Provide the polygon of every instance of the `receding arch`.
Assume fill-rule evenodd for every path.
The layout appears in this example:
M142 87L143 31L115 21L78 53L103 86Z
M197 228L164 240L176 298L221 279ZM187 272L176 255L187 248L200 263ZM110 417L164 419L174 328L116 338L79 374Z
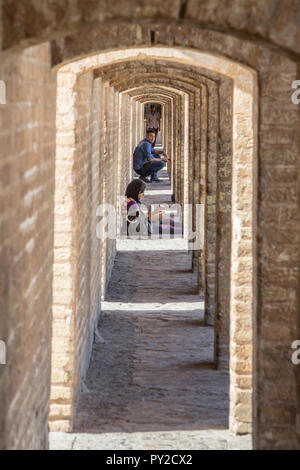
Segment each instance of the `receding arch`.
M222 106L218 98L225 81L231 83L230 79L200 68L195 69L189 66L187 75L185 68L179 64L172 62L152 61L148 60L143 62L127 61L125 71L123 63L101 68L96 72L96 76L105 76L113 87L122 90L132 87L136 87L140 83L147 83L149 87L167 84L185 91L190 95L190 107L196 99L202 117L194 122L202 136L201 145L197 144L194 149L194 124L189 125L190 151L198 151L198 155L194 155L195 172L197 167L201 165L201 171L197 175L200 182L195 184L191 183L191 201L195 196L195 189L198 193L197 202L201 199L204 204L206 180L210 180L210 196L208 200L209 212L208 225L209 240L217 239L217 228L216 224L217 216L217 174L219 147L218 142L227 133L223 128L223 132L216 121L219 115L219 109L223 106L224 101L222 98ZM218 301L216 282L213 286L212 272L217 279L217 257L213 255L216 251L216 242L209 250L210 275L207 287L205 272L199 272L202 281L199 287L206 299L206 317L211 325L215 323L216 305ZM205 135L205 126L200 126L200 122L207 120L208 140ZM209 119L204 119L206 104L208 100ZM200 265L205 265L202 254L199 259ZM226 103L227 110L232 107L231 103ZM177 170L177 177L180 181L180 172ZM197 262L197 256L193 256L193 261ZM181 186L177 183L175 190ZM162 63L166 69L163 72ZM193 115L197 114L195 107ZM207 159L205 157L207 144ZM120 70L125 72L120 74ZM173 174L172 183L175 175ZM210 98L207 100L208 94Z
M233 167L232 190L232 243L231 266L231 295L230 318L231 331L230 392L230 429L235 432L248 429L243 419L243 406L249 406L249 399L246 404L239 402L238 383L238 377L243 365L239 358L237 343L246 339L248 345L253 343L253 331L256 314L256 289L255 285L256 273L256 221L254 216L256 209L257 147L257 109L258 101L256 72L251 68L224 57L209 53L185 48L163 47L142 48L137 47L114 51L107 51L61 67L58 73L58 83L59 87L63 76L68 82L68 94L72 103L74 99L74 89L78 75L108 64L133 60L161 59L204 68L231 78L233 82L234 105L233 110ZM241 282L239 277L241 258L251 259L248 269L248 279ZM75 216L76 209L72 198L73 186L67 187L65 196L70 202L70 213ZM68 133L71 143L75 128L75 117L71 112L69 124L71 123ZM251 239L246 244L242 236L244 228L248 228L249 223L251 227ZM247 296L248 307L244 306L242 318L239 312L242 300L241 289ZM71 146L65 161L71 166L73 152ZM58 139L64 132L63 127L58 129ZM248 187L247 197L243 199L244 187ZM58 114L61 113L58 99ZM70 263L70 270L75 268Z

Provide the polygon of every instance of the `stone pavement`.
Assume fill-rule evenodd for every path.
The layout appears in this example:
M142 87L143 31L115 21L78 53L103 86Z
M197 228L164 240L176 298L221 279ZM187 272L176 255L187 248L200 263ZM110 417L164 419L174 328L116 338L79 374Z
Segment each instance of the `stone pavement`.
M246 449L251 447L250 436L234 437L228 432L229 377L227 368L215 369L214 329L204 325L204 304L197 291L197 276L191 269L191 253L177 246L163 250L162 243L157 250L152 242L151 249L145 249L145 241L142 249L137 249L138 241L130 240L125 251L118 251L105 300L101 306L101 314L89 369L77 408L73 434L50 433L51 449L222 449ZM153 202L151 192L146 203ZM155 199L159 189L154 188Z
M83 434L50 433L50 446L51 450L251 450L251 439L249 435L243 436L231 436L228 431L222 431L208 430L206 431L178 431L134 433L100 433L96 434L83 433Z

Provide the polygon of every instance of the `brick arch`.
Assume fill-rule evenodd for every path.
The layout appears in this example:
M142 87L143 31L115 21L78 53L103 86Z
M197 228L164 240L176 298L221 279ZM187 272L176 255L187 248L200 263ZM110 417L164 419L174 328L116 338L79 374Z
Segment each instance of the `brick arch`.
M162 143L163 144L168 155L172 156L174 153L172 142L173 142L172 136L171 125L171 121L169 118L170 113L171 115L172 98L167 96L166 94L160 93L154 93L147 97L145 94L137 95L129 93L131 97L135 100L137 100L142 103L145 108L146 103L147 104L154 102L158 103L161 106L164 118L165 118L164 123L164 139ZM171 180L171 186L173 183Z
M124 84L125 85L121 86L121 90L126 89L128 85L126 79L120 79L122 78L118 79L114 82L112 82L114 86L115 86L120 83L124 82ZM163 74L154 74L153 80L150 81L154 81L153 82L152 86L154 86L154 83L157 83L157 78L155 77ZM142 74L140 80L143 81L143 77ZM133 82L136 80L132 79L134 80L129 80L129 82ZM137 81L139 77L139 76L137 74L136 79ZM174 82L176 82L176 76L174 79ZM146 76L145 78L144 76L144 80L147 80ZM179 79L178 83L180 81ZM162 82L163 84L163 81ZM162 84L161 85L162 87Z
M222 183L218 185L220 190L212 190L212 181L216 182L218 177L216 169L220 166L220 174L225 171L224 164L218 165L219 154L213 151L211 144L207 159L208 163L208 175L210 179L210 192L209 215L206 214L205 230L207 241L206 253L208 258L205 263L201 258L198 266L200 294L205 298L205 312L206 324L215 326L216 333L215 340L215 357L218 364L227 364L228 360L227 344L229 343L228 320L229 294L228 271L230 267L230 250L228 253L228 245L230 245L230 220L224 226L223 232L228 234L228 240L222 235L216 233L217 203L222 214L232 211L229 203L225 204L227 187L221 190ZM160 72L156 73L152 69L143 75L136 74L136 82L134 91L147 86L148 81L153 88L149 88L149 92L154 91L156 86L163 86L163 76L167 81L169 85L183 89L190 95L190 100L194 102L193 91L204 88L203 83L209 84L210 80L200 75L191 80L174 73L170 79L170 65L168 65L168 73L164 74ZM115 66L111 73L105 74L106 79L110 76L113 86L117 86L122 90L133 85L135 80L120 78L120 68L124 67L121 63L120 67ZM196 115L200 112L202 122L205 114L201 108L198 99L194 104L194 114L190 109L191 117L189 129L197 128L200 135L202 131L197 119ZM224 154L222 147L227 145L228 132L226 128L223 111L223 119L219 126L220 154ZM200 167L201 161L194 155L197 145L193 149L193 141L194 135L190 133L190 164L195 160ZM210 106L208 119L210 123L219 116L216 108ZM224 105L227 109L232 105L224 95L222 99L221 112ZM219 133L209 130L208 137L212 142L216 140L215 136ZM193 196L189 200L195 204L200 202L200 198L195 200L195 188L191 188ZM126 70L131 78L136 69L126 66ZM216 84L212 79L213 89L210 85L210 94L215 93L217 89ZM223 285L218 299L217 292L219 283ZM217 251L220 244L227 248L221 250L217 255ZM191 179L200 179L198 175L191 174ZM207 171L204 167L199 174L203 176ZM142 68L148 68L148 62L144 62ZM202 138L197 143L203 145ZM137 63L137 72L140 74L140 70ZM212 127L211 124L204 124L204 126ZM146 85L138 85L144 81ZM151 79L146 77L149 72ZM215 202L211 201L214 196ZM203 249L200 253L202 258ZM191 183L191 187L196 186ZM204 138L206 133L204 130Z
M189 117L189 124L183 132L181 140L183 143L185 138L189 141L183 146L186 150L185 157L180 149L174 152L176 159L172 168L172 182L176 182L174 194L175 194L175 201L187 204L193 204L200 203L200 198L203 198L202 202L204 203L204 195L199 193L199 199L193 201L194 195L194 188L199 182L194 183L194 171L188 169L193 168L194 154L194 136L191 132L198 120L194 120L193 114L189 108L190 119ZM187 94L189 101L193 102L193 92L195 94L196 84L188 86L183 78L175 75L171 78L167 76L162 77L163 74L153 74L149 80L148 86L154 88L159 86L164 88L164 77L170 89L183 91ZM211 325L215 323L215 288L211 286L213 294L207 297L205 303L205 315L207 323ZM125 79L112 82L113 86L117 86L121 90L133 85L131 80L127 83ZM203 272L201 281L199 287L201 295L206 298L206 274ZM217 153L211 150L207 160L212 163L214 170L216 167ZM137 75L135 87L131 90L138 90L143 86L138 84L148 78ZM216 250L216 245L206 248L210 251L211 265L214 266L214 258ZM203 222L203 225L208 226L208 231L214 232L214 222L212 220ZM199 273L206 270L204 260L202 260L198 269ZM201 172L203 181L207 170L202 162L202 168ZM186 216L185 233L189 230ZM199 78L198 89L203 86ZM208 173L211 177L212 171L210 166ZM216 194L216 190L211 190L211 194ZM213 211L212 203L209 211ZM210 132L211 141L213 141L213 137ZM216 173L213 178L216 182ZM197 161L200 165L200 157ZM200 257L204 257L202 253L202 249ZM179 192L178 187L183 189ZM185 162L185 166L180 161ZM184 118L180 120L185 122ZM213 209L216 210L216 204ZM186 112L183 109L182 113ZM216 220L216 214L214 220Z
M155 0L149 5L146 0L135 1L129 0L122 1L122 8L118 3L107 6L100 1L93 1L92 5L85 0L76 0L70 3L58 2L46 2L43 7L37 6L33 0L28 0L26 6L18 3L13 6L13 15L11 2L6 1L2 8L2 18L4 25L1 40L1 46L3 50L17 46L21 43L28 45L37 44L43 41L74 35L78 35L78 42L83 40L87 32L94 32L94 39L106 39L111 29L115 28L120 41L126 40L130 31L134 32L137 43L143 39L149 42L156 40L155 35L145 34L144 29L145 23L150 25L154 33L158 23L161 22L168 36L172 32L174 23L180 21L179 32L182 37L193 27L198 24L219 32L224 35L232 34L247 37L249 41L254 42L258 39L267 43L272 43L283 49L296 54L300 54L298 25L299 19L299 11L297 1L286 2L282 1L270 2L262 5L254 0L242 4L239 0L229 0L226 6L217 8L215 2L208 0L200 2L193 0L184 5L180 2L166 1L163 5L160 0ZM29 14L33 27L29 27L27 19ZM135 24L131 23L134 17Z
M259 187L261 188L258 215L259 236L258 279L258 326L260 334L255 343L255 356L259 365L259 374L256 370L255 382L259 395L255 394L258 406L259 414L254 416L255 430L255 445L262 447L277 445L283 447L295 439L295 422L296 410L294 373L290 366L289 350L291 342L296 336L295 329L298 307L295 302L288 300L294 298L294 286L281 286L277 273L282 269L278 266L280 257L286 260L286 269L298 270L294 255L297 249L294 239L288 244L283 229L283 222L292 226L291 212L293 212L294 233L298 232L298 212L292 195L287 199L285 208L279 192L275 194L277 185L282 183L282 170L289 185L294 186L289 175L294 174L299 155L299 146L296 142L296 136L299 131L299 109L291 105L289 98L290 84L298 78L299 42L291 40L289 46L275 39L274 28L269 29L273 43L260 42L255 36L240 36L233 31L218 31L189 24L189 35L185 34L181 26L156 24L122 25L110 25L99 34L95 31L86 41L82 41L82 35L74 36L70 35L66 42L52 42L52 59L54 65L73 60L80 56L102 51L104 42L102 34L108 37L115 27L115 38L124 37L123 47L154 45L184 46L202 50L223 56L252 68L258 72L260 88L260 114L263 118L259 125L259 142L253 141L259 147ZM286 394L282 382L288 383L290 387L290 405L286 411ZM245 298L241 290L237 303L243 313ZM119 47L115 39L110 39L107 48ZM241 230L241 236L247 241L248 226ZM291 321L288 327L282 317L283 310ZM242 379L238 382L242 391L247 382ZM248 369L245 362L241 369L242 375ZM297 55L291 55L286 47L290 47ZM240 262L240 269L246 268L247 263ZM276 242L272 242L272 235L277 232ZM276 253L273 257L272 246L276 248ZM237 400L243 401L242 392ZM286 330L282 337L278 332ZM280 428L274 423L282 423ZM275 382L277 391L273 391ZM154 35L155 42L150 42ZM283 360L278 364L278 357ZM269 360L267 367L265 357ZM280 47L274 46L277 41ZM283 212L279 211L282 204Z
M122 153L122 146L123 144L122 139L119 139L119 155L118 162L120 169L118 179L118 194L122 196L125 192L126 186L128 182L123 176L123 168L124 160L128 160L129 156L124 154L124 159ZM158 94L152 94L153 97L155 97L156 101L165 106L166 106L170 103L171 99L170 95L166 94L166 90L164 94L162 89L160 95L156 89L157 93ZM144 102L142 98L145 95L136 96L127 91L123 93L120 93L121 99L128 94L133 100L143 104L144 107ZM138 142L134 135L130 147L130 155L132 154ZM118 222L117 220L118 228L118 234L119 232L120 208L119 200L118 202L117 212L118 214ZM134 168L130 167L130 180L132 177L133 169ZM133 131L136 135L135 127L133 125ZM153 89L152 92L156 92Z
M181 204L189 204L189 183L190 179L189 174L189 166L190 158L188 134L189 121L189 117L187 107L187 101L188 99L186 91L175 85L171 86L171 84L165 86L161 83L160 86L152 84L152 87L148 87L149 90L159 89L166 94L168 93L172 93L182 98L181 110L183 117L182 121L185 123L182 127L181 134L182 138L178 141L182 141L179 158L176 159L176 165L180 159L185 163L183 167L184 168L180 168L180 161L179 164L179 176L183 181L186 180L189 182L186 185L182 184L183 189L180 200ZM126 93L133 94L143 88L139 87L127 88ZM184 217L184 234L186 234L188 230L188 222L187 217ZM122 93L125 93L124 89ZM173 172L174 175L175 168Z
M157 58L208 69L231 78L234 85L233 156L232 213L233 224L232 229L231 298L231 361L230 366L231 386L230 429L237 432L245 428L243 405L240 401L238 379L242 366L239 359L238 346L239 342L246 340L241 338L247 330L247 343L252 343L253 325L256 310L255 306L256 292L255 281L256 277L255 268L256 249L255 244L256 225L254 215L256 208L256 150L257 103L256 72L227 58L189 49L165 47L153 47L151 48L134 48L125 50L107 52L63 66L59 71L58 77L64 77L68 76L70 93L75 85L78 76L88 70L96 69L106 64L138 59L153 59ZM240 265L239 256L242 251L244 258L249 260L248 278L240 283ZM239 313L241 289L247 295L248 307L244 311L242 320ZM251 239L246 244L242 236L244 225L248 226L249 222L251 227ZM245 197L241 206L240 198L242 193ZM72 192L72 187L67 190Z
M199 89L202 96L198 96L198 107L202 106L202 102L208 99L209 94L209 116L207 126L209 130L208 139L209 143L208 154L208 173L207 178L211 179L209 210L210 239L216 238L216 228L214 220L216 220L216 190L217 184L216 172L218 157L218 145L212 144L220 141L219 153L223 155L229 152L224 150L228 145L228 133L225 125L217 130L216 122L220 112L223 117L222 121L226 122L222 108L227 108L226 115L232 106L224 96L225 89L230 87L231 80L227 79L222 79L217 75L202 69L198 68L198 73L191 67L184 69L180 68L180 64L160 61L154 62L147 61L126 63L126 68L123 63L108 67L110 71L106 72L106 67L102 67L96 74L110 78L112 86L117 87L121 90L130 86L134 86L138 81L142 82L148 80L150 84L163 83L167 79L168 83L180 84L191 96L191 101L194 101L192 90ZM206 277L203 271L201 284L208 294L206 302L210 323L214 325L217 299L216 285L209 285L207 290L205 282ZM215 273L216 278L216 263L211 254L216 251L216 242L206 251L210 251L210 274ZM202 133L201 150L205 147L205 134L201 125L197 132ZM224 190L221 199L223 206L220 210L223 214L228 211L224 204L226 197ZM193 157L194 161L201 165L199 152ZM190 186L192 195L197 191L197 186L192 183ZM206 173L206 168L202 166L198 180ZM227 317L228 306L222 310L222 318ZM205 188L205 178L203 178L199 186ZM193 153L193 137L192 134L190 148ZM190 134L197 123L197 120L190 128ZM205 116L205 110L201 108L201 115ZM218 94L222 94L222 100L217 98ZM221 257L226 258L224 249ZM225 277L227 278L229 263L227 268ZM217 107L216 100L221 101ZM227 226L227 231L230 232L230 226ZM122 77L129 75L128 79ZM162 68L166 68L163 74ZM200 264L204 264L201 259ZM194 255L193 260L197 259ZM219 132L219 140L217 137Z
M287 28L290 8L282 21L282 31L289 31L289 34L278 34L275 26L278 9L273 17L269 28L265 29L266 22L258 20L257 28L252 28L251 21L258 17L251 7L250 23L242 16L243 21L239 22L240 9L228 9L228 18L218 11L218 15L195 15L192 25L188 24L188 34L184 24L175 24L173 19L163 25L149 19L147 24L127 22L96 25L87 24L75 33L71 31L69 21L77 25L81 23L80 14L66 15L67 29L58 31L62 24L54 20L46 33L41 40L41 28L31 34L22 22L22 14L18 19L21 23L16 35L12 33L10 22L15 16L10 16L8 29L4 33L9 35L1 45L6 51L2 58L10 60L11 46L16 45L19 51L30 45L52 40L42 46L43 58L41 83L48 85L46 101L55 103L55 88L49 68L50 64L59 66L65 61L75 61L79 55L88 56L109 48L118 48L122 47L163 45L194 48L221 55L255 69L259 75L260 95L259 153L258 268L258 323L259 333L256 344L256 356L258 367L255 382L259 391L257 402L259 413L254 419L256 445L261 448L291 445L295 443L295 430L296 402L294 396L294 371L291 372L289 352L290 344L299 330L295 330L298 308L294 300L295 295L293 283L289 285L280 280L287 274L293 279L299 263L295 259L299 243L291 236L298 231L298 209L295 205L294 194L296 190L294 180L299 158L299 145L295 142L299 131L299 110L289 102L290 83L299 77L299 41L292 28ZM31 429L27 430L24 419L23 428L26 432L22 441L44 445L46 438L45 426L40 428L42 438L31 438ZM54 133L49 137L49 123L53 121L48 106L44 138L54 141ZM52 194L53 170L46 172L49 179L50 194ZM44 278L50 285L51 271L46 267ZM11 76L5 70L6 64L0 63L8 84ZM48 167L53 167L49 142L47 152L50 156L47 162ZM283 183L289 188L289 194L282 198ZM240 234L246 240L249 227L245 227ZM26 305L24 311L33 315L36 311ZM239 380L239 384L242 389L248 381ZM256 33L261 37L273 42L261 42ZM46 400L40 400L45 411L47 406ZM294 25L298 17L294 15L290 24ZM51 203L47 207L50 215L53 208ZM18 94L26 93L15 86ZM49 216L49 232L53 230ZM202 27L195 25L197 21L202 21ZM21 283L22 290L26 289L26 284ZM238 299L244 300L241 291ZM21 442L18 435L14 442ZM282 1L279 10L285 7ZM20 42L27 37L29 42ZM33 178L34 174L28 173L28 177ZM53 249L49 244L48 254ZM6 263L10 266L11 256ZM19 199L17 192L13 198ZM8 441L14 433L12 429ZM246 31L246 35L237 33ZM242 301L240 307L243 314Z
M220 104L216 104L219 86L216 81L203 75L203 70L199 68L199 75L192 79L180 76L178 71L171 76L167 73L148 71L141 74L140 68L127 68L130 78L120 78L120 73L113 70L110 74L102 73L107 77L111 75L111 85L122 91L132 86L133 91L140 83L147 82L149 86L163 86L165 80L176 89L184 90L190 97L190 101L194 100L195 89L201 90L202 95L210 95L208 106L209 117L206 124L207 130L203 132L199 125L200 115L195 122L191 121L189 128L189 152L192 156L194 149L194 136L192 132L197 122L204 137L201 142L201 153L207 152L207 157L200 156L200 152L189 159L191 164L192 160L201 167L201 172L196 177L200 182L193 184L194 176L192 171L190 175L192 182L186 190L186 202L201 203L205 204L206 196L206 178L210 180L209 195L209 215L206 212L205 221L208 243L206 250L207 255L202 253L198 269L200 280L200 292L205 298L207 324L215 325L216 321L215 317L217 312L217 259L216 252L218 243L216 226L217 214L217 184L218 150L218 140L222 144L226 131L223 126L220 127L218 121ZM181 194L176 189L181 186L183 187L184 173L177 170L177 184L175 188L175 199L181 201ZM198 185L203 187L202 191L198 190L199 194L197 200L193 199ZM207 282L207 268L205 264L209 264L210 278L215 277ZM200 112L204 115L203 111L200 107L204 97L198 97ZM204 151L206 134L209 142L207 149ZM226 272L226 277L230 265L228 260ZM204 261L203 256L209 256L209 260ZM143 68L147 67L148 61L145 60ZM231 105L225 98L225 106ZM230 233L230 224L226 229ZM223 318L228 316L223 311ZM169 72L171 62L167 65ZM149 72L151 77L147 79ZM173 178L175 181L175 174L173 173ZM226 198L223 193L222 199ZM119 70L116 64L115 69ZM131 78L133 73L135 78Z

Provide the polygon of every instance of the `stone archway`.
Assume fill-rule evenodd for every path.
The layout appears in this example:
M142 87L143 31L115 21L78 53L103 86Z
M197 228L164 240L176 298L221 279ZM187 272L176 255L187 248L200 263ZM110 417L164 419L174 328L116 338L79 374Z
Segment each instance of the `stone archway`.
M137 22L119 20L119 11L109 9L98 17L99 7L84 20L81 15L84 1L79 0L81 10L65 17L65 29L61 30L61 23L46 14L43 23L36 22L37 27L29 31L25 15L6 15L6 28L3 32L1 71L8 88L8 103L18 104L25 97L37 104L41 125L39 134L47 145L40 148L43 163L31 152L32 134L36 132L30 116L22 115L21 122L26 124L26 129L17 141L17 149L10 145L17 119L13 115L10 129L6 120L1 140L4 148L9 150L8 168L13 168L11 175L26 173L26 185L41 181L37 177L41 168L47 191L26 195L26 202L38 198L48 218L37 217L37 238L43 233L40 227L47 227L47 243L41 257L35 255L34 277L29 255L34 241L29 237L23 243L26 259L17 253L17 246L13 241L4 252L4 265L9 275L18 280L19 291L11 282L13 302L8 298L6 310L9 314L3 325L9 324L10 340L14 361L21 357L23 370L11 391L5 411L0 415L7 420L10 433L3 441L24 445L47 446L47 425L40 420L28 424L28 418L21 419L16 433L13 417L22 396L22 418L40 410L47 415L49 379L49 356L51 308L46 304L51 295L52 257L53 247L51 236L53 230L54 130L55 76L49 69L66 61L72 62L83 56L93 55L109 48L162 45L191 47L227 57L257 71L260 85L259 160L259 174L257 298L258 302L256 354L254 411L260 414L254 416L256 448L296 446L295 421L297 402L295 395L295 371L290 362L290 344L297 335L296 322L299 307L295 300L294 279L298 270L298 238L295 242L299 224L299 208L295 200L295 175L298 171L299 149L297 138L299 131L299 108L290 103L290 84L299 77L299 42L294 32L297 19L295 6L277 5L272 13L273 4L258 14L255 5L249 6L250 15L245 15L245 9L221 9L216 16L206 5L196 6L192 1L181 25L174 22L178 12L163 11L167 19L163 22L151 19L152 11L162 14L161 5L154 5L151 13L139 12ZM48 346L34 352L34 345L39 345L39 334L32 331L29 369L23 358L26 348L13 339L23 324L24 316L38 323L48 324L42 339ZM43 376L30 400L23 401L25 378L33 379L35 371L43 368ZM23 203L20 184L13 195L15 213ZM23 136L32 155L28 162L16 157L24 149ZM22 313L18 315L19 293L27 292L28 287L33 288L23 304ZM30 86L23 87L28 74L23 66L26 61L37 74L30 76ZM238 308L243 312L249 310L240 291ZM248 226L241 229L240 235L246 241L252 228ZM35 300L37 286L43 294L43 302L32 304ZM13 223L7 222L8 230L17 233L18 227ZM25 281L19 277L20 258L23 264ZM238 381L241 389L250 385L247 379ZM19 83L11 79L12 70L18 74ZM36 84L44 87L41 101ZM23 53L24 49L34 44L41 44ZM13 177L7 174L7 183L12 184ZM240 269L248 269L247 263L241 263ZM6 381L2 381L2 388L6 394ZM109 18L115 19L107 24L103 23ZM186 23L188 17L193 23Z
M239 376L249 372L245 372L243 355L239 353L242 344L252 346L252 340L256 309L255 304L256 292L255 283L256 275L255 270L256 248L255 244L256 236L256 222L254 216L256 209L256 182L257 100L257 94L256 71L223 57L193 50L181 48L151 47L153 48L136 48L119 51L113 51L104 53L63 66L58 73L58 82L62 76L69 84L69 91L73 97L73 91L77 77L85 71L94 69L108 64L136 58L145 60L159 58L166 60L178 61L187 65L200 66L229 77L233 80L234 87L233 132L233 146L232 229L231 296L230 321L231 329L231 350L230 373L231 386L230 395L230 429L235 432L244 432L249 431L249 422L251 422L251 395L252 385L251 381L246 389L239 389ZM76 217L76 212L72 200L73 186L70 184L64 197L70 198L70 208L69 217ZM242 258L248 262L247 280L242 276L241 269ZM244 239L243 232L248 229L250 223L251 230L250 238ZM241 316L241 300L246 297L248 302L248 308L244 303ZM72 167L72 144L69 150L69 163ZM71 382L71 388L77 389L75 375ZM71 262L69 266L70 273L76 271ZM74 323L74 313L70 312L70 322ZM72 135L74 131L74 127L68 137L73 142ZM55 355L52 362L55 369ZM69 344L74 340L70 335ZM70 376L67 381L70 386ZM71 376L75 373L70 370Z

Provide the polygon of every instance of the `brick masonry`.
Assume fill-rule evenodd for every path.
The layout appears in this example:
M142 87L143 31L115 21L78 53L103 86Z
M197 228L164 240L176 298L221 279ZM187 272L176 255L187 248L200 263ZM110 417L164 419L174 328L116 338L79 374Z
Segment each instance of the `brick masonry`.
M215 8L213 1L188 2L185 13L180 7L180 2L152 2L149 10L132 2L124 2L124 20L118 23L119 10L113 4L103 12L100 2L73 2L66 11L66 2L45 2L39 12L31 1L26 3L3 0L0 26L0 48L4 51L1 58L0 79L7 80L8 105L0 108L1 124L1 175L1 265L7 275L2 276L1 334L8 344L8 365L1 368L0 395L6 405L0 411L0 422L3 430L1 446L13 448L47 447L47 417L49 402L52 274L54 219L53 214L55 145L55 76L49 64L57 65L110 48L154 45L192 48L228 57L257 71L259 90L259 110L253 110L258 124L258 139L252 142L258 150L258 179L253 194L248 191L248 176L252 165L246 160L251 138L240 149L233 145L233 162L239 157L241 165L233 175L233 184L238 184L237 200L233 201L233 210L241 214L249 211L249 201L257 193L258 203L254 218L257 222L257 247L250 242L252 220L245 214L242 227L233 227L242 241L231 255L234 262L231 281L237 286L231 297L231 311L238 314L232 336L236 342L231 354L239 359L240 372L236 370L236 388L233 400L238 411L249 398L245 389L251 350L246 348L254 331L254 445L259 448L292 448L298 445L295 431L297 411L296 379L300 373L291 364L291 344L299 335L296 289L298 276L299 224L298 188L299 134L299 108L291 102L291 83L299 77L299 9L296 2L270 2L264 7L254 0L246 3L232 0L227 8ZM56 155L56 170L60 167L67 181L64 208L71 204L71 215L80 214L75 226L66 218L66 229L55 231L54 249L69 247L53 253L66 261L77 245L76 260L66 263L69 270L76 262L77 270L60 274L66 283L61 310L58 297L54 296L55 315L70 319L70 332L73 327L72 357L60 369L61 375L54 397L65 400L52 414L67 422L72 414L72 404L87 366L92 339L90 327L99 313L96 306L100 293L93 284L100 276L103 290L112 268L114 244L88 246L89 229L80 230L87 216L85 206L95 207L99 193L101 201L115 200L109 189L117 180L117 165L111 164L113 155L118 154L119 94L108 87L105 97L100 81L96 83L88 64L86 69L75 72L75 83L68 84L74 77L66 77L65 93L76 85L78 95L69 116L74 132L56 135L58 147L67 146L72 154L72 163L60 161L61 155ZM141 138L141 128L137 125L142 115L142 105L136 101L131 114L136 130L131 146ZM79 194L72 193L72 172L73 160L78 162ZM249 281L245 273L253 268L258 271L253 284L253 305L249 305ZM97 116L93 99L107 100L106 112ZM248 123L240 114L238 131L247 134ZM93 260L89 247L95 254L100 250L102 262L100 268ZM148 22L126 23L126 17L147 18ZM193 20L193 24L174 24L178 16ZM91 123L98 121L105 132L97 135ZM104 177L91 183L90 168ZM71 345L63 340L55 342L55 348L67 348ZM53 325L55 335L64 335L58 323ZM82 113L79 120L72 113L77 107ZM57 269L53 285L58 287L59 273ZM97 141L104 160L97 158ZM241 98L245 98L242 80L239 91ZM45 44L25 50L33 42ZM75 136L82 138L75 152ZM91 69L102 64L90 60ZM253 326L249 320L251 311L255 313ZM219 278L218 292L222 293L222 282ZM99 28L96 22L110 21ZM79 331L86 333L79 342ZM27 383L35 385L33 394ZM176 155L183 142L179 139ZM224 88L220 96L229 96ZM203 30L196 25L199 17ZM252 413L249 406L246 422ZM57 211L63 211L63 205L59 204ZM180 184L175 189L180 197ZM78 244L69 246L72 239ZM28 14L33 21L27 23ZM13 52L11 46L20 47ZM18 404L22 395L22 408Z
M1 79L7 83L6 105L0 107L1 128L0 133L1 161L0 196L1 217L0 222L1 306L0 338L6 342L7 352L7 364L0 366L0 394L1 398L0 427L0 444L2 448L45 448L48 444L48 418L51 360L52 282L53 251L55 134L55 105L56 87L55 74L51 73L49 44L44 44L14 55L1 62Z

